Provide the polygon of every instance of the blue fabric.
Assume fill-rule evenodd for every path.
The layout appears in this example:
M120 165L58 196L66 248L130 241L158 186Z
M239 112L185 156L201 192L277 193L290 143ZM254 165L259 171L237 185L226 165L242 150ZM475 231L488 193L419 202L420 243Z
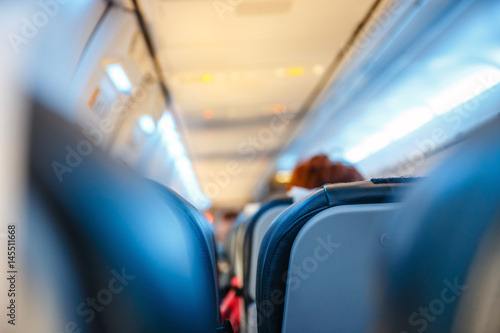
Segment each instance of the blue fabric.
M393 222L393 230L390 235L387 257L382 267L386 275L387 296L383 305L385 312L382 331L399 332L403 331L412 332L424 331L430 333L450 332L461 297L444 307L442 313L430 312L428 320L420 313L420 309L429 308L431 303L441 302L441 293L451 285L466 285L470 268L479 247L488 231L500 221L500 136L498 130L500 126L498 121L482 131L483 133L454 155L413 190L400 214Z
M68 164L68 147L76 152L86 140L58 118L43 110L35 110L33 118L31 145L31 181L60 218L53 221L53 228L64 230L72 246L66 250L78 254L81 278L85 283L86 295L95 297L102 289L107 287L116 272L132 277L121 293L114 295L114 300L109 304L85 327L86 331L122 332L214 332L219 323L214 245L211 227L198 211L172 191L148 180L142 179L125 168L110 161L94 146L91 153ZM70 167L71 171L64 174L61 183L53 169L54 161ZM73 304L75 310L79 304Z

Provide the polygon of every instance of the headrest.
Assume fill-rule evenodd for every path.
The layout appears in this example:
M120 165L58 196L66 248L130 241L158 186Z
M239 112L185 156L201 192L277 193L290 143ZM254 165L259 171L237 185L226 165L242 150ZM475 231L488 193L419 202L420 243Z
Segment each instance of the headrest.
M75 130L50 113L37 106L33 113L30 161L30 186L45 209L49 209L51 218L45 221L45 232L59 238L62 250L70 260L63 261L49 258L40 253L33 254L40 263L49 263L56 268L70 263L75 266L73 273L77 276L72 287L81 291L82 299L73 298L66 302L72 316L62 320L79 324L84 332L214 332L219 323L214 246L211 228L199 212L175 193L160 185L141 178L125 168L110 161L85 137L75 134ZM29 224L39 224L38 215L32 214ZM52 275L39 278L57 280L56 269ZM39 248L51 246L49 238Z

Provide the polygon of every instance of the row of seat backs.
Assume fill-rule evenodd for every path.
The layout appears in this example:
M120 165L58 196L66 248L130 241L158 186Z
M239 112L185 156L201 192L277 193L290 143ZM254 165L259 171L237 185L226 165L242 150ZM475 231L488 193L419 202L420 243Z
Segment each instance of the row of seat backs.
M257 313L259 333L264 332L281 332L287 292L287 280L291 253L297 236L304 226L316 216L326 210L341 206L377 204L396 202L401 201L402 195L415 180L414 178L393 178L389 179L374 179L370 181L345 184L326 185L319 190L291 206L279 215L271 225L262 242L259 253L257 275ZM308 307L312 304L299 304L300 307ZM312 298L309 303L313 303L315 298ZM381 219L388 218L382 214ZM355 208L352 212L359 212ZM310 310L314 312L314 307Z
M374 331L383 332L498 332L500 328L499 293L500 259L500 149L499 120L496 120L477 138L440 168L427 180L414 186L407 185L415 179L379 179L364 183L327 186L284 211L272 224L261 245L258 273L257 294L259 332L347 331L354 332ZM353 246L343 256L340 249L334 258L344 260L340 266L318 265L314 274L302 281L298 293L293 293L290 265L298 265L305 260L304 254L313 251L314 238L327 231L354 241ZM350 257L355 258L361 269L349 267ZM329 299L340 294L345 286L352 286L338 299ZM404 206L399 206L388 202L404 202ZM379 251L370 256L377 244ZM342 267L351 270L345 276ZM336 289L337 295L329 294Z
M284 210L294 202L291 198L280 198L272 201L265 205L251 218L246 226L244 244L244 282L243 282L245 305L245 312L247 324L245 328L249 332L257 332L257 316L253 302L255 302L255 295L258 254L261 242L272 221ZM289 287L286 298L288 304L298 304L297 313L289 316L290 320L289 328L284 325L282 326L286 330L301 332L305 330L322 331L320 327L315 327L312 323L310 316L307 316L302 305L309 302L297 302L291 298ZM389 220L385 213L386 209L365 204L375 211L375 213L372 212L367 220L377 220L381 222ZM336 319L330 314L326 314L323 318L313 321L317 325L330 328L336 327L330 323ZM352 211L356 213L364 211L368 207L364 207L357 205L352 205ZM305 295L306 299L315 293L310 293L303 283L300 290ZM314 307L309 307L310 313L318 317L319 313L315 305ZM320 300L329 301L324 297L315 297L316 306ZM328 286L336 287L342 289L341 283L337 284L328 284ZM312 283L311 286L315 288L325 284ZM321 272L315 272L316 276L327 276ZM313 242L308 241L304 242L306 246L311 243L316 243L313 236ZM370 226L370 223L366 223L362 218L361 224ZM365 315L358 308L358 313L361 313L361 319ZM335 280L329 273L326 279L331 279ZM376 211L381 211L382 216L378 217ZM362 304L367 302L358 301L356 304ZM343 327L337 321L337 327ZM294 249L298 250L296 241ZM362 323L358 320L350 320L352 321ZM360 293L361 298L366 295ZM347 276L345 268L343 272ZM363 259L362 255L357 257ZM321 231L319 236L323 236ZM342 253L338 256L342 258ZM305 322L305 327L301 326ZM324 268L330 266L321 266ZM322 290L324 293L328 290ZM320 220L324 220L320 216Z
M293 203L293 199L287 197L272 200L260 208L247 222L243 242L243 274L242 293L243 299L241 309L244 321L242 327L242 331L249 333L253 332L257 332L257 320L254 309L255 305L256 281L258 255L261 242L267 230L272 222L282 211Z
M224 248L232 270L232 275L236 276L237 266L236 262L241 263L243 262L242 258L243 254L243 243L244 235L249 219L247 215L241 212L236 219L226 240ZM238 271L243 272L242 268Z
M226 254L228 257L231 268L231 275L236 278L236 283L231 281L231 287L237 289L237 295L240 297L239 301L240 327L240 331L245 330L246 319L244 311L244 302L239 291L243 288L244 267L243 260L243 243L244 237L249 220L245 219L241 220L241 213L239 217L236 221L229 234L225 244Z
M243 243L243 268L244 272L243 285L244 290L243 292L245 303L245 308L247 308L250 303L255 302L257 267L258 256L262 240L269 227L275 218L283 211L293 203L293 198L280 198L271 201L263 206L249 221L246 230Z
M226 242L226 250L234 275L238 278L239 284L237 287L241 290L240 309L242 324L241 330L249 331L247 309L249 304L255 301L255 294L256 276L258 252L260 247L260 243L267 229L276 216L293 202L291 198L279 198L271 201L263 206L252 216L245 220L239 221L233 226Z
M218 304L214 239L210 225L197 210L172 191L156 183L140 178L125 168L110 161L86 138L75 133L74 129L39 105L34 105L31 123L29 192L27 205L28 257L27 269L33 285L37 285L31 301L37 303L30 306L34 318L45 317L47 331L61 331L78 328L85 332L215 332L220 323ZM93 298L97 305L89 303Z

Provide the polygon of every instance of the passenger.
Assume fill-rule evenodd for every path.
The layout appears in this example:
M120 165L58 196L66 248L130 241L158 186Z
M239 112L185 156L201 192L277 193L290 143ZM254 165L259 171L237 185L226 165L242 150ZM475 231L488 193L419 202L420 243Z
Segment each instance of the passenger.
M363 176L357 171L355 167L346 165L341 162L332 162L324 153L313 157L306 161L300 162L295 166L290 183L288 187L288 195L292 197L296 200L308 194L313 190L318 188L326 184L344 183L360 181L364 180Z

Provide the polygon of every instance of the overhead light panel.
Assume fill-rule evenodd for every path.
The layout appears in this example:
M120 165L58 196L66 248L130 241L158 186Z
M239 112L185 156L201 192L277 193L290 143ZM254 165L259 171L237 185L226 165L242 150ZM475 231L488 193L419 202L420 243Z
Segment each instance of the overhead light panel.
M394 140L397 140L405 136L419 128L425 124L431 121L434 117L433 113L429 109L422 107L417 107L404 111L399 114L391 121L384 127L385 131L389 137Z
M174 162L176 170L187 193L189 198L188 200L194 204L198 209L203 210L210 208L211 203L210 199L202 192L195 174L190 160L187 155L185 147L177 130L174 118L170 112L165 112L158 123L158 128L162 136L162 140L166 147L169 156Z
M154 133L156 129L156 125L153 119L150 115L141 115L138 120L139 126L143 132L150 135Z
M428 104L437 115L442 115L471 100L500 83L500 70L493 68L484 69L479 70L459 81L437 95L429 99Z
M357 146L350 150L345 154L345 159L351 163L357 163L370 155L370 151L365 147L362 145L358 146Z
M346 160L352 163L357 163L371 155L381 150L393 142L400 139L421 127L435 118L433 114L429 109L422 107L417 107L402 112L386 125L382 131L370 136L361 143L350 150L345 155Z
M353 148L346 153L345 157L349 162L353 163L357 163L372 154L382 149L390 144L392 140L383 132L372 135L366 139L359 145Z
M158 123L158 125L159 129L166 132L171 131L175 131L176 129L176 127L175 122L171 113L167 111L163 115L160 119Z
M130 94L133 88L132 84L130 80L122 66L118 63L114 63L106 66L106 71L109 77L113 84L120 93L126 94Z

